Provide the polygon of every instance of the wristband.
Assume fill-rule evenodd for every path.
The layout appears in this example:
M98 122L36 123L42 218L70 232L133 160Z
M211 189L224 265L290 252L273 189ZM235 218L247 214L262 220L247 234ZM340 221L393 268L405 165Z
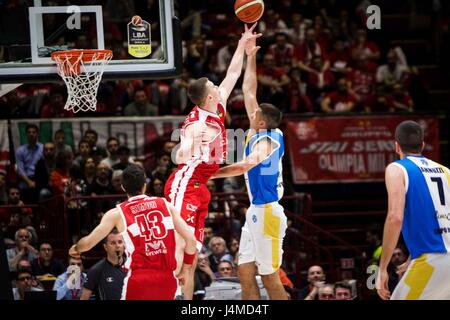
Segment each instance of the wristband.
M193 262L196 255L195 253L193 254L189 254L185 252L184 253L183 263L185 264L192 265Z

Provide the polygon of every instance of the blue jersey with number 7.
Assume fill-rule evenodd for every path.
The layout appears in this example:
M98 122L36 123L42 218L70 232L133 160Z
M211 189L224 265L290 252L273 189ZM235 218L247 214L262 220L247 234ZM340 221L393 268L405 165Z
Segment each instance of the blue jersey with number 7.
M406 193L404 215L402 230L403 237L410 252L412 260L423 254L430 253L445 253L450 251L450 173L449 169L437 163L422 156L408 156L403 159L393 163L398 166L403 170L405 177L405 185Z

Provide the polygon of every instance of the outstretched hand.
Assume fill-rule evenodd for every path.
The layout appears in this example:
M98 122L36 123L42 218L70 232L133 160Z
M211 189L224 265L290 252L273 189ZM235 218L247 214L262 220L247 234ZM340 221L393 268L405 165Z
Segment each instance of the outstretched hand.
M249 29L245 23L245 30L241 37L240 42L241 43L246 46L247 46L248 42L252 40L254 40L255 42L253 43L256 43L256 39L262 36L262 34L260 33L253 32L257 24L258 23L254 23Z

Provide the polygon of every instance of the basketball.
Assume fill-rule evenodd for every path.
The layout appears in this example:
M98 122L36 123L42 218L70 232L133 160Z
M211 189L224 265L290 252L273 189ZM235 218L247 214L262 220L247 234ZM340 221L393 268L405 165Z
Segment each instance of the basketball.
M133 25L141 25L142 23L142 18L140 16L136 15L134 16L133 16L131 21Z
M246 23L253 23L259 20L263 14L264 10L264 4L263 0L237 0L234 5L235 14L240 20Z

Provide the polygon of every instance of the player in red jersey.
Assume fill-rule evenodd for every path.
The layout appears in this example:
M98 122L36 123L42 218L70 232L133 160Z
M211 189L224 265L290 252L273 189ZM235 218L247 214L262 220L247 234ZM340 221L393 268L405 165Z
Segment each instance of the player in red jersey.
M226 76L220 85L216 86L206 78L197 79L188 87L188 95L191 101L196 105L189 114L183 124L181 132L181 144L175 159L178 164L178 168L169 178L165 186L165 196L175 207L193 231L197 240L197 249L200 250L202 245L204 224L210 199L210 194L206 187L206 181L219 169L219 165L225 161L227 147L225 125L226 102L229 96L241 74L246 45L249 40L258 38L262 34L253 34L256 23L250 28L246 26L229 66ZM191 300L193 296L193 282L196 261L189 276L186 280L183 289L184 299ZM182 251L182 245L177 253L180 258Z
M177 210L163 198L145 196L146 180L144 169L131 163L123 172L123 179L122 186L128 196L128 200L120 204L106 213L97 227L87 236L79 240L69 251L69 255L73 257L80 257L81 253L89 250L109 234L114 227L123 235L127 258L124 265L127 275L124 281L122 293L122 300L174 300L178 285L175 272L177 266L175 230L185 242L184 257L183 265L178 275L179 282L183 284L192 266L196 251L196 240Z

